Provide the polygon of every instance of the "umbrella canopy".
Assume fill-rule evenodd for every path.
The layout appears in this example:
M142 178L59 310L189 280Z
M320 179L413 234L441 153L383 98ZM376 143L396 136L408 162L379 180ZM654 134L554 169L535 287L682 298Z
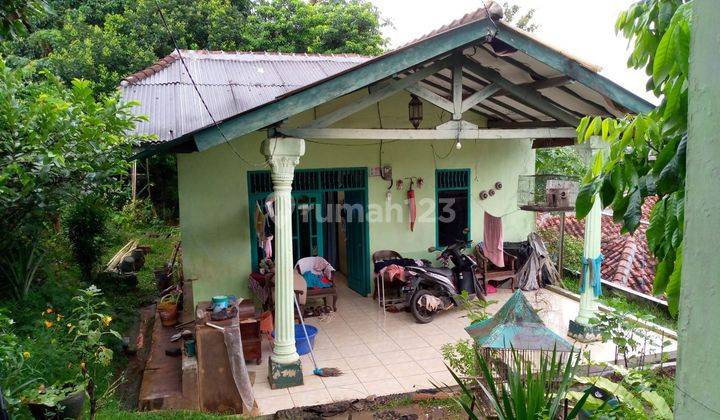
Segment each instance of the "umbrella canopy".
M476 322L467 327L466 331L473 338L477 345L484 348L505 349L513 348L517 350L556 350L560 352L570 352L573 347L569 342L548 328L542 321L519 289L513 295L493 317L485 320Z

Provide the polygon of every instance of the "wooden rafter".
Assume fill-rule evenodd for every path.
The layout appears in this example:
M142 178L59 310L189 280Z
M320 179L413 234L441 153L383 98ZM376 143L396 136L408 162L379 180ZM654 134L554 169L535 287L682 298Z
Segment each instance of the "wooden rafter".
M447 99L418 84L414 84L406 88L407 91L415 95L452 114L455 110L454 103Z
M515 121L515 120L492 109L479 104L469 110L469 111L478 113L488 119L499 119L504 121L511 122ZM439 84L425 78L421 83L443 92L443 93L448 95L450 94L450 90ZM473 93L471 89L464 87L463 90L470 94ZM440 75L435 75L436 78Z
M548 101L538 92L529 88L517 85L501 76L497 71L485 67L470 59L465 59L464 66L471 72L497 85L514 96L519 96L531 106L550 116L571 126L576 126L579 122L579 118L554 105Z
M395 79L381 85L378 89L374 89L370 94L358 100L317 118L306 126L309 128L321 128L326 127L351 115L367 107L391 96L415 84L419 81L429 76L446 67L450 64L449 59L442 59L426 67L421 68L403 78Z
M548 128L487 129L483 128L441 129L368 129L346 128L286 128L282 127L277 130L280 134L307 139L351 139L374 140L442 140L454 139L471 140L494 140L501 139L574 138L576 129L572 127Z
M491 84L487 86L480 90L473 93L464 100L462 102L462 110L463 112L471 108L501 90L499 86Z

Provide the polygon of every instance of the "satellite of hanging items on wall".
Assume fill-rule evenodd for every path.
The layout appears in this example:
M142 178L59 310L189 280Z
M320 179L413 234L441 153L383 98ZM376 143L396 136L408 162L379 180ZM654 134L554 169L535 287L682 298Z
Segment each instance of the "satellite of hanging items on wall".
M503 186L502 182L498 181L496 181L494 185L494 188L492 188L488 190L482 190L479 194L479 196L480 200L484 200L490 198L494 196L498 190L502 190Z

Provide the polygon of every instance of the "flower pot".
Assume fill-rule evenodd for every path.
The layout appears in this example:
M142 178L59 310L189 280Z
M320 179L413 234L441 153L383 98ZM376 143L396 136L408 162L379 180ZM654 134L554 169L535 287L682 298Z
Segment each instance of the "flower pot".
M167 289L171 284L171 278L172 278L171 274L166 267L158 267L153 270L156 281L157 289L161 292Z
M179 314L178 310L177 303L171 302L162 302L158 304L158 312L161 319L162 326L169 327L176 325L178 321Z
M52 420L79 419L83 417L85 404L85 391L80 389L63 400L59 401L55 407L37 403L29 403L28 407L34 419L41 420Z

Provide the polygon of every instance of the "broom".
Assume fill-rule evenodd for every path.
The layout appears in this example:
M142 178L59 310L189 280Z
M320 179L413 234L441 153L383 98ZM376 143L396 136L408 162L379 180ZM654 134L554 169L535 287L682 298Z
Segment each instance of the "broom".
M299 304L296 296L294 296L295 307L296 307L298 314L304 333L307 344L310 351L311 358L314 366L313 374L322 377L332 377L339 376L343 373L340 369L336 368L319 368L315 358L313 349L307 331Z

